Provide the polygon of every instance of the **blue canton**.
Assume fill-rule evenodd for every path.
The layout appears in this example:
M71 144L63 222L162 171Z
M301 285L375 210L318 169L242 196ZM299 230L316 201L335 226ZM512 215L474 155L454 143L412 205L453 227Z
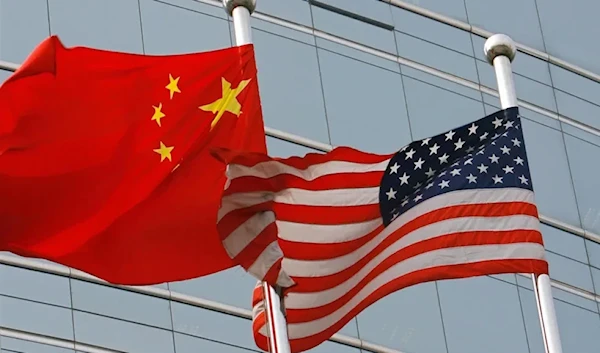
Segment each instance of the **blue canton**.
M401 214L429 198L457 190L505 188L521 188L533 191L518 108L510 108L495 113L463 126L432 137L410 143L394 155L388 165L381 183L379 196L381 215L386 226Z

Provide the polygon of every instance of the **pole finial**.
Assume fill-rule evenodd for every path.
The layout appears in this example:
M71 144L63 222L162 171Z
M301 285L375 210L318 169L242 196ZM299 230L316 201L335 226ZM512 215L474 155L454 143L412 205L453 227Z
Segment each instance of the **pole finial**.
M493 65L494 58L501 55L507 57L512 62L514 59L517 51L515 44L512 39L508 36L503 34L495 34L487 39L484 45L484 53L489 63Z
M253 13L256 7L256 4L257 0L223 0L223 5L228 15L231 16L235 7L242 6L246 8L250 13L251 14Z

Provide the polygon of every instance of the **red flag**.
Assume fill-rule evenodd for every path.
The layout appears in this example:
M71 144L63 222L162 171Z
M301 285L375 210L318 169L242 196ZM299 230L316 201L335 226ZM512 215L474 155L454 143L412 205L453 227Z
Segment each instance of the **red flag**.
M57 37L50 37L39 45L23 65L0 88L0 249L24 256L42 258L76 268L113 283L139 285L187 279L213 273L235 265L223 248L216 227L216 218L225 181L225 165L210 156L210 150L215 147L261 152L266 150L253 47L249 45L202 53L166 56L146 56L97 50L83 47L65 48Z

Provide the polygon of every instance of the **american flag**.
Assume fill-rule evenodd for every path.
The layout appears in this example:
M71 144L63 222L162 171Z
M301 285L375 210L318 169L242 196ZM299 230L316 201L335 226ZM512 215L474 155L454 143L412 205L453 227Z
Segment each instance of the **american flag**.
M518 109L510 108L444 133L410 143L395 154L376 155L341 146L326 154L308 154L304 157L272 158L262 155L228 155L228 183L222 201L218 225L225 247L231 257L257 278L285 288L284 302L292 352L299 352L312 348L329 338L369 305L392 292L423 282L502 273L548 273ZM258 346L266 350L266 330L261 305L255 307L255 336Z

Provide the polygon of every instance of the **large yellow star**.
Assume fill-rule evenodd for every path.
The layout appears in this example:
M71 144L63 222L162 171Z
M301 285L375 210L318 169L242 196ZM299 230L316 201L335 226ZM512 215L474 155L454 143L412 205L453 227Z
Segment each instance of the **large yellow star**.
M232 89L230 83L224 78L222 78L222 97L212 103L198 107L205 111L209 111L216 114L216 115L211 124L211 130L215 126L225 112L229 112L239 116L241 112L241 105L237 99L237 96L241 93L251 80L252 79L242 80L236 88Z
M169 90L170 94L170 99L172 99L175 92L180 93L181 93L180 89L178 87L178 82L180 78L181 77L178 77L174 79L170 73L169 75L169 83L165 88Z
M162 108L162 103L159 103L159 107L153 106L154 110L154 112L153 116L151 120L156 121L159 127L161 127L161 123L160 119L161 119L166 116L161 110Z
M161 157L161 162L167 159L170 161L172 161L171 151L174 149L174 146L168 147L161 141L160 142L160 147L157 149L152 150L160 155Z

